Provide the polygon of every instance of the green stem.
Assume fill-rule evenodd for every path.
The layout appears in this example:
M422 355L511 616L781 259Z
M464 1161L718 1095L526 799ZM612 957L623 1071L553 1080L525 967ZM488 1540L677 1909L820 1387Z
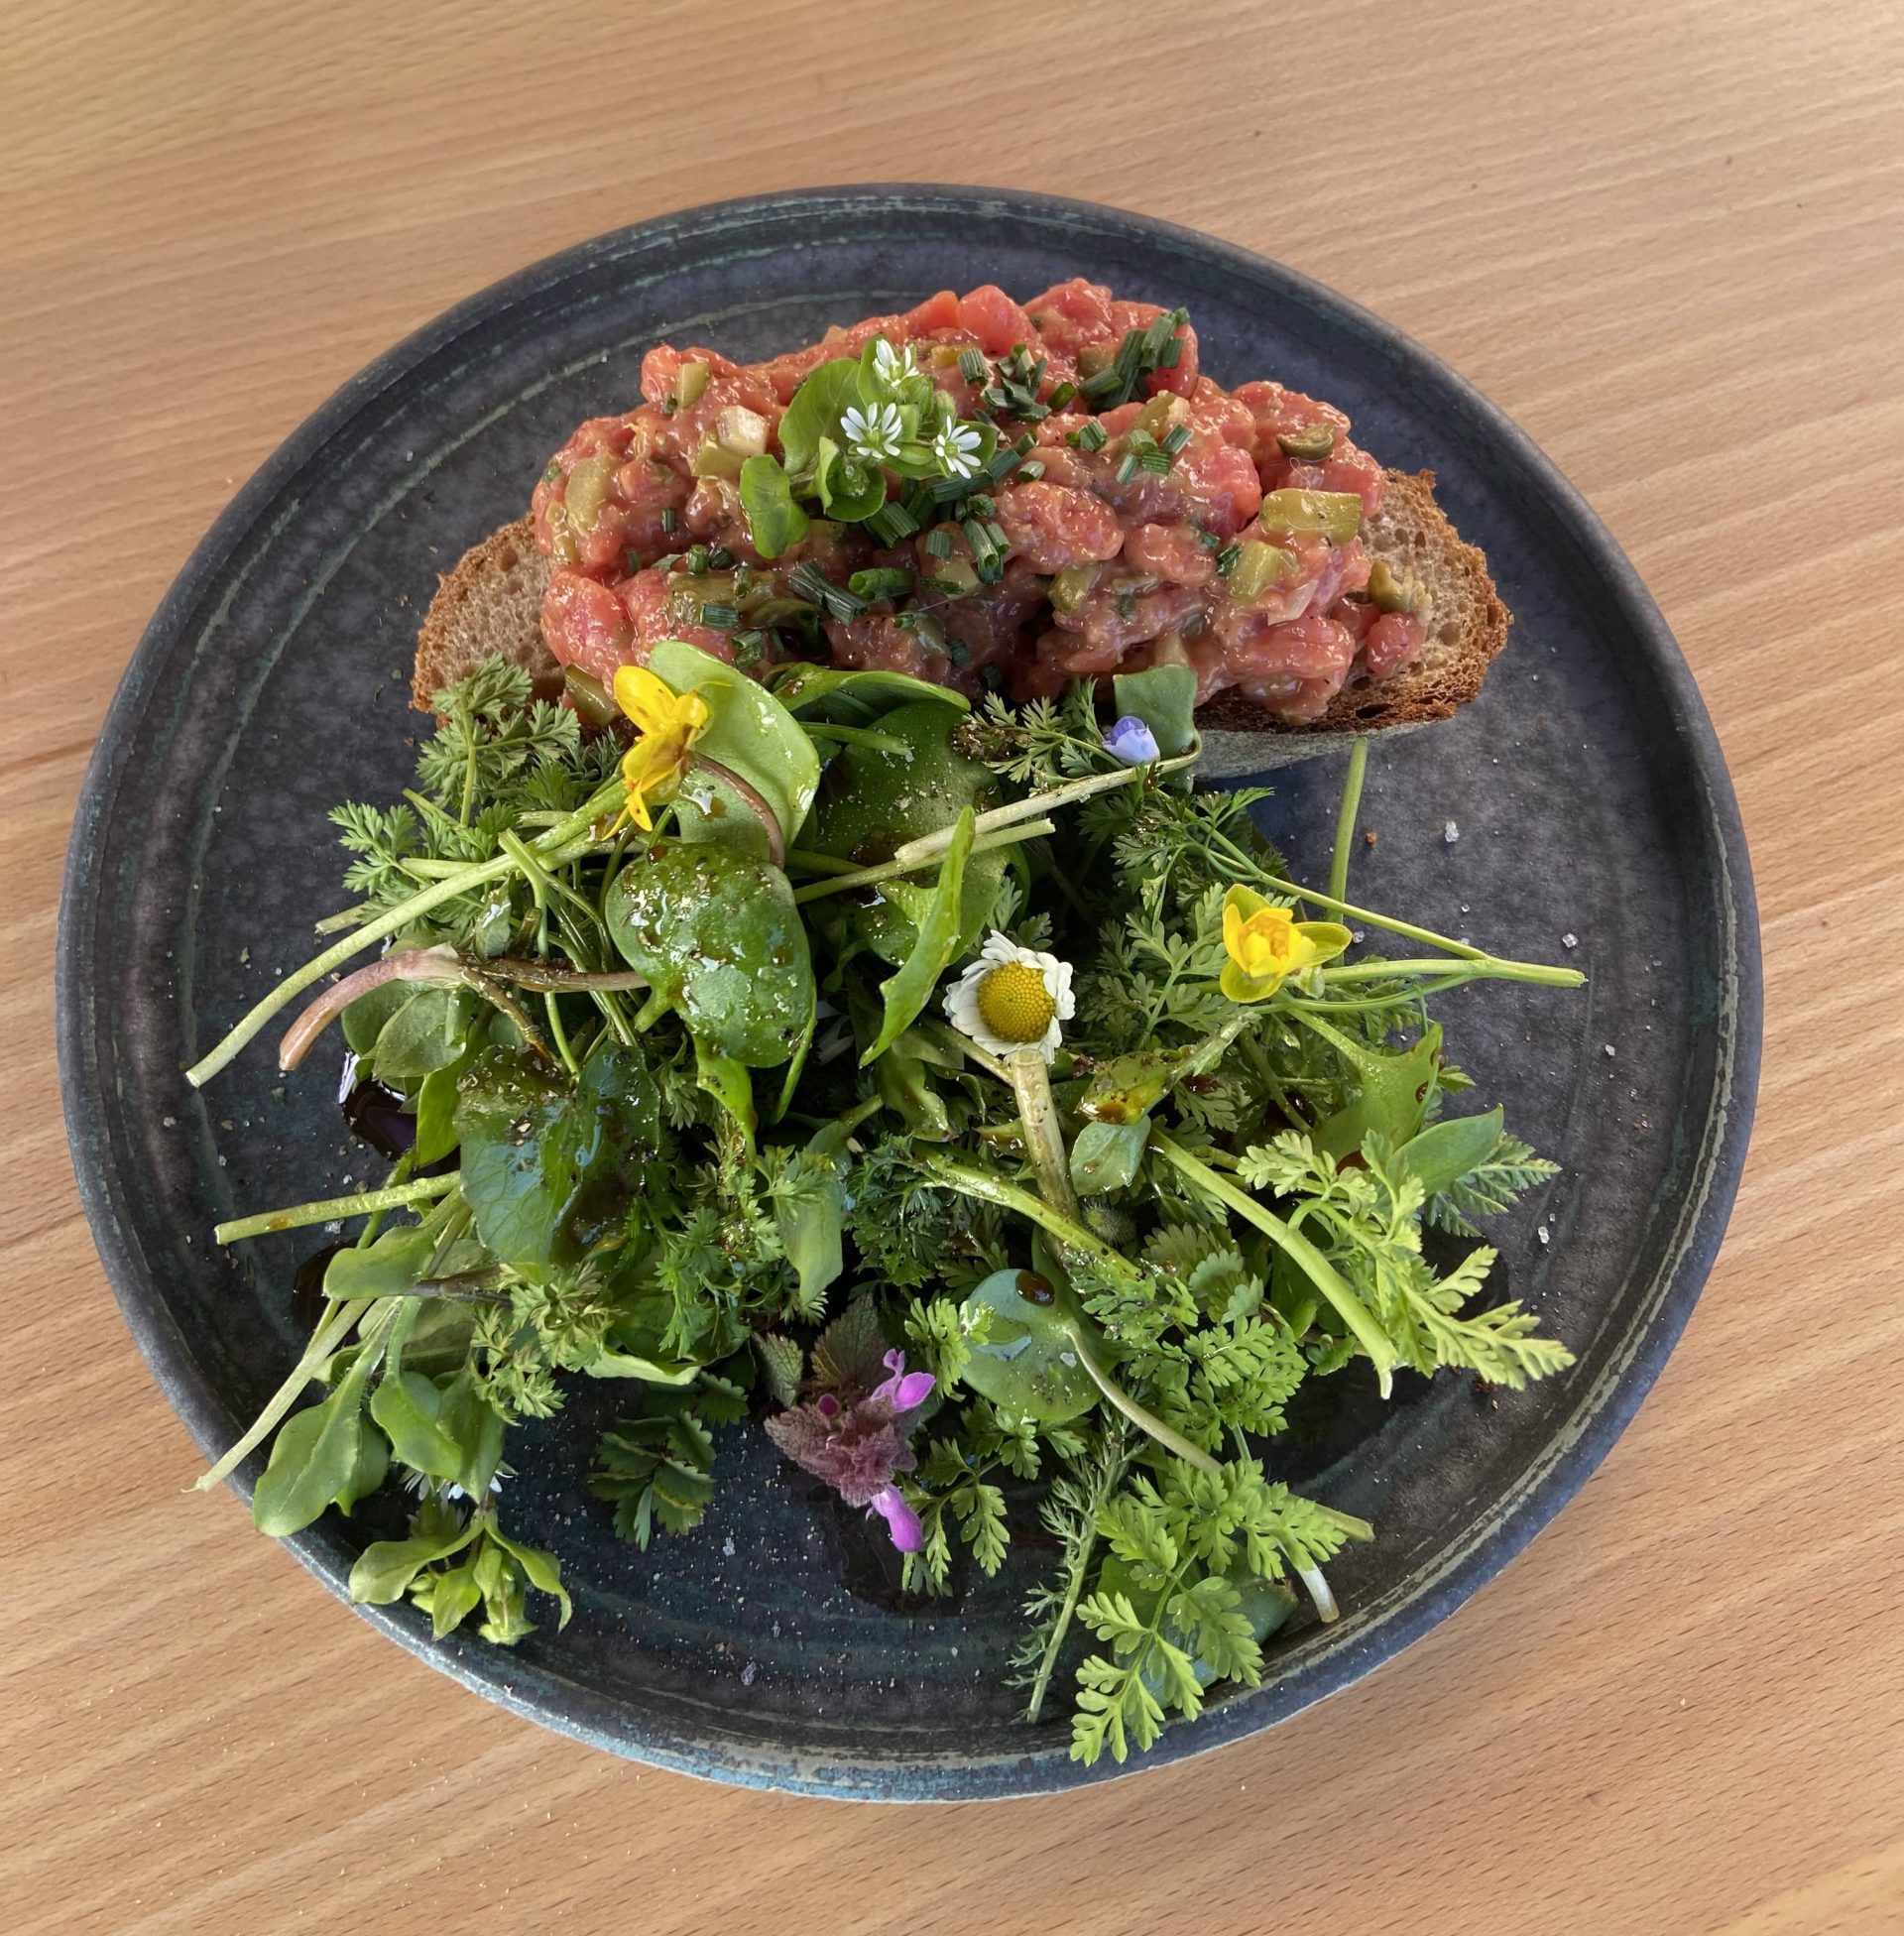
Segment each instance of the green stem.
M1045 814L1050 809L1143 781L1149 775L1157 778L1194 765L1199 755L1189 754L1143 766L1088 776L976 815L975 831L979 834ZM951 841L952 828L946 827L902 845L894 851L894 861L919 862L940 858Z
M224 1246L259 1236L435 1200L457 1187L461 1179L458 1172L451 1173L387 1188L309 1202L218 1224L213 1230L214 1241Z
M1242 1190L1175 1144L1167 1135L1153 1131L1149 1146L1203 1191L1261 1231L1299 1267L1341 1315L1375 1366L1381 1396L1391 1394L1393 1369L1399 1361L1393 1346L1356 1292L1314 1244Z
M361 1316L369 1310L376 1299L359 1299L342 1304L314 1333L293 1371L242 1437L216 1463L194 1483L194 1490L204 1493L220 1483L276 1427Z
M892 860L808 883L794 891L794 902L802 904L921 871L942 858L942 851L923 857L905 857L907 850L901 849ZM1045 819L997 831L992 837L975 836L970 852L974 854L1021 843L1055 831L1055 822Z
M517 860L505 853L486 862L470 863L465 870L390 908L283 979L242 1018L213 1050L185 1071L188 1082L200 1087L225 1067L295 996L375 942L396 933L436 907L490 881L501 879L517 870ZM599 844L591 830L597 817L626 790L618 775L584 805L532 843L535 854L562 865Z
M1353 743L1338 815L1329 881L1329 894L1338 901L1346 894L1349 866L1368 761L1368 739L1358 736Z
M1097 1543L1096 1515L1116 1492L1129 1465L1128 1442L1121 1426L1112 1425L1107 1429L1094 1484L1085 1505L1082 1536L1066 1557L1066 1591L1056 1613L1026 1702L1025 1719L1032 1723L1038 1720L1045 1695L1089 1575Z
M1083 1253L1116 1274L1129 1278L1137 1274L1129 1261L1070 1217L1035 1195L1008 1182L941 1157L929 1156L923 1162L927 1171L952 1188L1010 1208L1042 1228L1063 1247ZM1069 1310L1060 1312L1060 1323L1086 1372L1109 1402L1129 1420L1181 1459L1211 1474L1221 1470L1216 1460L1181 1435L1119 1387L1102 1364L1084 1324Z
M1036 1048L1019 1048L1006 1058L1006 1070L1017 1104L1026 1152L1036 1174L1044 1198L1066 1218L1075 1221L1080 1211L1069 1169L1069 1160L1044 1059Z
M829 722L803 720L800 724L807 735L908 759L913 751L909 742L869 729L840 725Z
M1459 973L1460 981L1495 979L1559 987L1579 987L1587 979L1579 970L1483 955L1471 959ZM1369 961L1322 968L1316 973L1324 986L1340 986L1405 976L1426 975L1454 978L1448 961L1438 958Z

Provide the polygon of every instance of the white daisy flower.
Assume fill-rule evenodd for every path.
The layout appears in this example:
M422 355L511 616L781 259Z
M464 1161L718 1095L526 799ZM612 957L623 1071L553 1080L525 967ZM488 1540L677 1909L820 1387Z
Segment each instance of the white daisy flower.
M895 387L901 382L917 374L918 368L913 350L909 345L902 349L897 349L882 335L875 340L873 363L875 375L885 384Z
M944 426L934 438L932 448L945 474L954 477L967 477L977 472L981 433L976 427L954 422Z
M1060 1025L1073 1017L1072 966L1052 955L1019 946L996 930L990 934L979 957L944 995L944 1012L955 1026L992 1054L1007 1056L1023 1047L1035 1047L1048 1065L1061 1038Z
M852 454L865 463L877 464L896 457L904 435L904 424L897 407L889 402L865 408L851 407L842 414L841 427Z

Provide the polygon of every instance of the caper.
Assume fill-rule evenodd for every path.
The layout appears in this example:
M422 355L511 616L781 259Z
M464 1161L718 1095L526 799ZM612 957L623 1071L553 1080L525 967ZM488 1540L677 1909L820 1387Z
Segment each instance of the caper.
M1279 450L1286 457L1297 460L1318 461L1329 456L1335 448L1336 427L1325 421L1304 427L1296 431L1279 433L1276 439Z
M1401 575L1393 571L1386 560L1377 558L1372 565L1368 584L1368 598L1384 612L1413 614L1420 611L1425 601L1425 592L1420 580L1411 574Z

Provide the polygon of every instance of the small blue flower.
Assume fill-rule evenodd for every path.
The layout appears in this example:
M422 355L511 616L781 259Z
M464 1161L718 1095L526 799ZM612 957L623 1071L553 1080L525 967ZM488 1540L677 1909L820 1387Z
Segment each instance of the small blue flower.
M1133 767L1155 762L1160 756L1159 746L1149 727L1135 715L1127 715L1120 718L1104 737L1105 749L1123 764Z

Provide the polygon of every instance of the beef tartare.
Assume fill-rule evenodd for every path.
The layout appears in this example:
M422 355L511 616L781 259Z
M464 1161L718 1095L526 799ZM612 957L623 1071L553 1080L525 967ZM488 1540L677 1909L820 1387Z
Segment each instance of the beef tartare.
M790 659L892 669L975 693L993 687L1018 699L1058 692L1068 681L1174 663L1195 668L1200 702L1232 687L1283 720L1314 720L1350 678L1383 680L1411 665L1423 646L1423 588L1369 554L1363 532L1382 507L1383 467L1352 441L1343 412L1266 380L1227 390L1200 371L1196 335L1184 312L1114 299L1108 290L1074 279L1020 305L992 285L831 331L819 345L747 366L707 349L658 346L644 359L640 406L582 424L548 465L534 494L534 535L553 565L541 614L544 637L580 709L608 716L614 671L671 636L761 673Z

